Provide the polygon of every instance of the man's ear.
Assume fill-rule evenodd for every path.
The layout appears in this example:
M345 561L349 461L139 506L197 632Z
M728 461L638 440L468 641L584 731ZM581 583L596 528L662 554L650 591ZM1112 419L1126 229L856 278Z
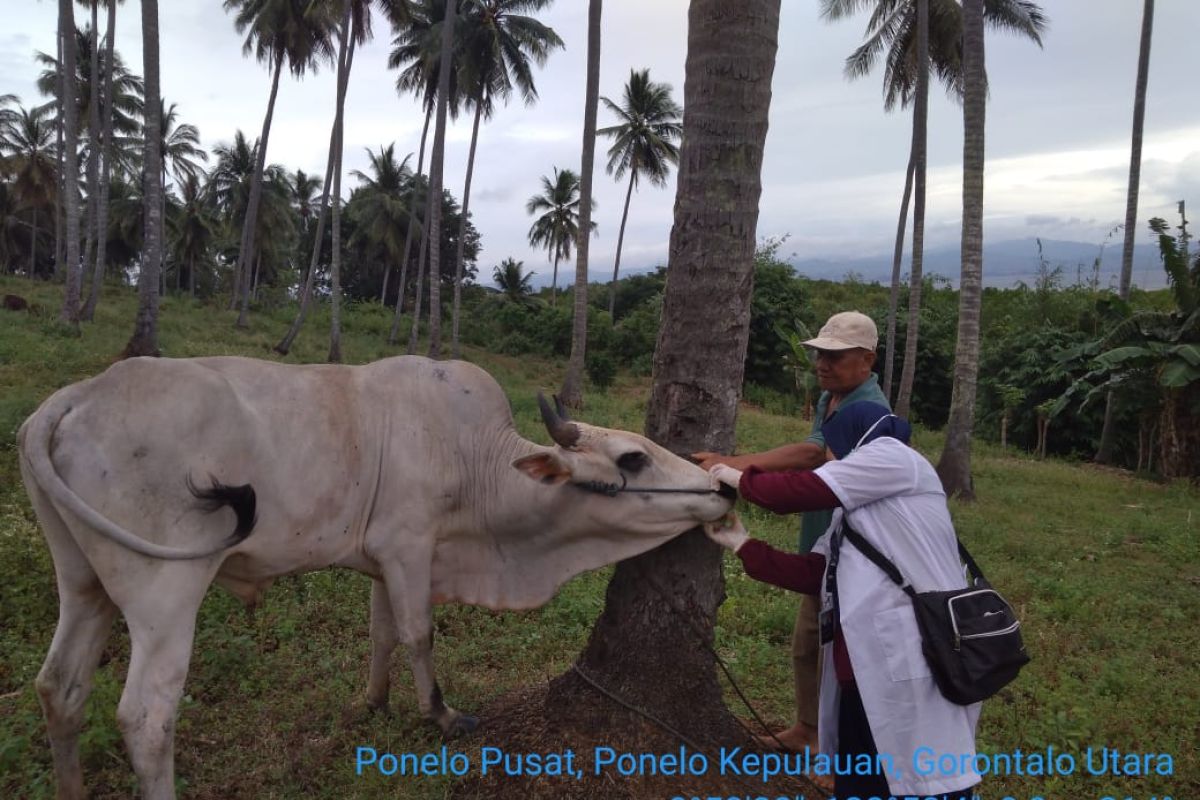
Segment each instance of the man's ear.
M559 484L568 480L571 476L571 469L553 453L539 453L519 458L512 462L512 466L521 471L529 477L546 484Z

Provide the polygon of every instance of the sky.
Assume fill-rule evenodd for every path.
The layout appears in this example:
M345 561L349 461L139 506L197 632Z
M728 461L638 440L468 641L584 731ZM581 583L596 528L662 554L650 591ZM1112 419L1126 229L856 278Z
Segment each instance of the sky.
M986 56L990 85L986 135L985 242L1038 237L1100 244L1124 218L1133 102L1142 5L1138 0L1043 0L1049 23L1042 47L1009 34L989 32ZM866 15L830 24L820 19L816 0L783 0L765 160L758 237L788 237L780 253L798 260L879 257L879 278L888 271L911 136L909 112L883 112L882 73L847 82L842 64L864 35ZM547 278L551 267L546 254L529 246L526 202L555 167L579 170L586 61L586 0L558 0L540 17L566 42L536 74L539 102L529 108L516 98L481 128L470 209L482 241L478 275L486 283L494 265L511 256ZM159 0L163 98L177 105L182 120L197 125L206 148L230 141L239 127L253 138L260 132L271 82L266 68L241 53L242 38L218 0ZM1156 215L1175 221L1177 200L1188 199L1200 209L1200 121L1193 34L1200 29L1200 2L1173 0L1156 5L1145 124L1138 242L1151 242L1145 221ZM684 0L607 0L603 9L600 94L618 101L631 69L649 68L652 79L670 84L682 105L688 5ZM380 19L374 41L357 51L347 99L344 194L356 184L349 170L367 168L366 150L394 142L400 154L417 151L423 118L415 98L398 96L386 63L392 36ZM269 162L323 175L334 104L333 70L327 66L301 80L282 79L268 150ZM962 109L931 85L926 247L953 246L960 238ZM17 93L25 103L38 102L34 51L53 52L57 5L49 0L0 0L5 24L0 31L0 93ZM675 174L664 189L643 185L633 196L622 259L622 271L665 265L673 214ZM591 246L590 268L594 281L611 273L626 185L604 174L606 139L597 146L593 217L600 229ZM472 120L464 115L448 132L445 185L461 198ZM140 4L133 0L117 8L117 47L131 69L141 74ZM599 127L615 122L601 105ZM85 23L86 10L76 5L77 23Z

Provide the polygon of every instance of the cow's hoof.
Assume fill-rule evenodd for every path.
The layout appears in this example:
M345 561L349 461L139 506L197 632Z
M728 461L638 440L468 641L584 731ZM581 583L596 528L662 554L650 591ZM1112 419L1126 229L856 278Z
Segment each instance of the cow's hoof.
M479 721L478 717L471 715L461 714L452 722L443 734L444 738L448 740L470 734L478 727Z

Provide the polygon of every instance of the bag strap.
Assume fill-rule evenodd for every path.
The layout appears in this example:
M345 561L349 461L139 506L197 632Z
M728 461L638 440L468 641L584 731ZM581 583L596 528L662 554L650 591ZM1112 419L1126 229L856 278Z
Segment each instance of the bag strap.
M911 597L915 595L915 591L892 561L885 556L848 523L843 521L843 535L871 561L888 575L891 580ZM982 580L986 581L980 569L961 541L956 537L959 554L975 581Z

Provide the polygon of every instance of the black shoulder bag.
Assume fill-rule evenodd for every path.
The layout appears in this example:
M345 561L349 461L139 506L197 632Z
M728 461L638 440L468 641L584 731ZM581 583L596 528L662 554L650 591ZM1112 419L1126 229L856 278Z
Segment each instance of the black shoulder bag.
M958 550L971 575L970 586L960 590L916 592L891 561L847 523L843 525L845 537L907 594L912 601L922 640L922 649L938 688L945 697L956 704L967 705L987 699L1016 678L1019 671L1030 659L1021 640L1020 623L1008 602L989 584L965 547L958 541Z

